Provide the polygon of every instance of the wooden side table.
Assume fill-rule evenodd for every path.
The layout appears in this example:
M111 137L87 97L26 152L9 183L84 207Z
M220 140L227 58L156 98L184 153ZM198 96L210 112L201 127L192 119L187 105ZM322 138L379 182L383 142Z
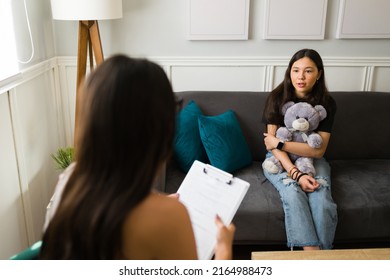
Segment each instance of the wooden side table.
M390 260L390 248L380 248L378 249L347 249L327 250L305 251L274 251L256 252L252 252L251 259L254 260Z

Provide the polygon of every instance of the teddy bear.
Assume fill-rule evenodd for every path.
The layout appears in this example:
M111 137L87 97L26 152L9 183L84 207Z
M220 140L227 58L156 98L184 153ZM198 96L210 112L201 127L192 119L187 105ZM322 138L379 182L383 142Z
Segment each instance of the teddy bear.
M324 107L320 105L313 106L306 102L299 102L297 103L290 101L282 105L282 113L284 116L284 121L285 127L280 127L276 132L276 137L282 141L305 142L311 147L316 148L320 148L322 144L322 137L314 131L322 120L326 118L327 113ZM290 153L288 153L291 160L300 171L312 175L310 176L315 176L316 172L313 163L313 158L303 157ZM282 172L283 168L280 162L275 156L271 156L263 162L263 168L270 173L276 174Z

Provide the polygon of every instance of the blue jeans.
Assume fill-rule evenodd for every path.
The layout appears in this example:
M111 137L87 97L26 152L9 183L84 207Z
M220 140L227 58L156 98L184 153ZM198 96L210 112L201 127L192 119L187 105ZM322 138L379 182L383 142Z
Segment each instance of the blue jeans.
M324 158L319 159L314 159L314 165L317 174L314 178L320 183L320 187L315 191L311 193L307 193L302 190L299 184L288 176L286 171L278 174L272 174L263 170L266 178L272 183L279 193L281 198L285 215L285 224L287 237L288 247L318 246L322 249L332 249L337 223L337 207L332 198L331 193L331 189L330 166ZM271 156L272 152L268 152L267 157Z

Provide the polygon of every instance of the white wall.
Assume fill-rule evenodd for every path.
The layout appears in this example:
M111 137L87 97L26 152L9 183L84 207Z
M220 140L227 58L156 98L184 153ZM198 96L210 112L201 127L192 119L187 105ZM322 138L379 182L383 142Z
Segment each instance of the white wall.
M11 115L9 105L9 98L8 94L0 94L0 117L1 121L0 126L0 152L1 156L0 163L0 220L2 225L0 228L1 243L0 254L0 260L10 256L28 244L26 227L24 218L22 198L19 186L19 182L17 162L12 128Z
M249 24L249 40L223 41L190 41L186 39L186 0L123 0L123 19L108 21L99 21L103 47L106 57L119 52L136 57L147 57L158 62L164 66L176 91L189 90L270 90L280 82L289 59L296 50L307 47L317 49L323 57L326 70L327 82L330 90L371 90L390 91L390 80L386 78L389 72L390 62L390 39L337 39L336 34L340 0L328 0L325 34L325 40L264 40L265 12L266 6L264 0L251 0ZM77 55L77 22L55 21L54 26L56 37L57 55L73 58Z
M0 259L5 259L22 250L41 238L43 224L47 205L53 192L59 174L50 155L65 144L64 129L61 106L61 97L56 94L60 92L55 89L58 78L56 63L56 59L52 59L22 70L22 79L18 80L6 91L0 91L0 224L0 236L2 241L0 245Z
M122 19L100 22L101 34L105 55L121 52L135 56L188 56L257 57L289 57L297 50L304 47L317 49L323 57L390 57L390 40L386 39L369 40L365 39L336 39L337 21L340 0L328 0L327 20L325 34L325 40L306 41L302 40L263 40L264 31L265 5L265 0L250 0L249 41L186 41L185 17L186 0L123 0L123 11L124 15ZM57 56L75 56L77 52L77 22L56 21L54 26L56 35ZM304 6L303 11L301 16L305 15Z
M61 99L59 90L54 90L58 81L57 64L55 57L54 41L50 5L50 0L26 1L35 51L30 63L20 64L20 75L8 83L0 86L0 228L0 259L6 259L40 239L46 206L52 194L58 175L50 155L65 144ZM20 60L25 61L30 59L32 49L30 41L23 0L12 0L13 7L18 55Z

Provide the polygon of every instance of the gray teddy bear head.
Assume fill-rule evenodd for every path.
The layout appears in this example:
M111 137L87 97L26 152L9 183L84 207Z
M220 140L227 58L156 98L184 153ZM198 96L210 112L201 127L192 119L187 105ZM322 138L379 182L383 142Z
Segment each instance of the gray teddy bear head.
M311 131L315 130L318 126L320 121L327 117L327 113L325 109L322 105L313 106L308 103L304 102L300 102L296 103L290 101L283 105L282 109L282 113L284 116L284 122L286 126L289 130L293 130L303 132Z

